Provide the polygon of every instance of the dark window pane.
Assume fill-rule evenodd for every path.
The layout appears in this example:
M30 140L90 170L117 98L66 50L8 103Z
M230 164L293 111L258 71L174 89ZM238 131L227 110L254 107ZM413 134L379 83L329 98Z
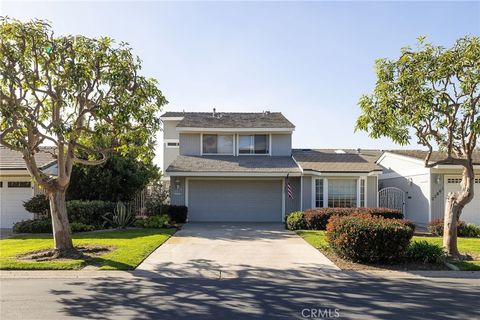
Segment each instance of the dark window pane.
M241 135L239 138L239 153L242 154L249 154L253 153L253 136L249 135Z
M31 186L31 182L25 182L12 181L8 182L8 187L11 188L30 188Z
M217 153L217 136L215 135L203 135L203 153Z
M255 153L258 154L267 154L268 152L268 139L267 135L255 135Z

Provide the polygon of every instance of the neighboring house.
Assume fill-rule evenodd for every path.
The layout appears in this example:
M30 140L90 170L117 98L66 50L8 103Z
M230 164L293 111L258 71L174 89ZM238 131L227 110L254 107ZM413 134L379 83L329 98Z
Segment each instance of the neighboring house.
M28 200L39 191L33 183L24 161L20 152L10 150L4 147L0 147L0 228L11 228L15 222L32 219L33 215L25 210L23 206L23 202ZM42 147L36 157L36 162L40 169L49 174L56 174L56 161L52 157L52 153L47 153L54 149L47 147Z
M219 113L214 110L210 113L200 112L168 112L161 116L164 126L164 159L165 177L170 180L171 200L172 204L189 206L189 221L276 221L281 222L287 213L314 207L377 207L378 176L382 169L374 162L381 154L377 151L292 149L292 136L295 126L280 113L273 112L251 113Z
M427 152L418 150L395 150L384 152L382 156L378 159L377 164L382 167L384 171L380 178L380 188L398 188L404 192L405 216L419 225L424 226L433 219L443 218L446 198L448 193L460 190L460 184L462 177L462 167L458 165L443 164L430 168L425 167L425 159ZM463 210L460 220L480 225L480 152L474 153L474 168L476 175L475 181L474 198ZM431 160L434 161L445 157L440 152L433 152Z

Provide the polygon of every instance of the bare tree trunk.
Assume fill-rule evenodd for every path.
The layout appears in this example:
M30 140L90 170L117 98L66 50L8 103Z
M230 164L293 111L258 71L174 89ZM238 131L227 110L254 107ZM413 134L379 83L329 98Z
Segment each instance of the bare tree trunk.
M444 249L447 255L453 258L459 258L460 254L457 247L457 225L458 205L456 205L457 197L457 193L450 193L448 196L445 207L444 218L444 222L443 245Z
M50 203L52 223L54 238L54 247L57 252L58 256L66 255L73 250L73 246L70 227L68 220L65 197L66 190L59 190L55 191L48 192L49 201Z
M453 258L460 258L461 256L458 250L457 243L457 228L463 208L474 198L474 182L475 176L472 162L470 161L464 167L461 185L462 190L458 192L453 192L448 195L445 207L444 227L443 246L447 255Z

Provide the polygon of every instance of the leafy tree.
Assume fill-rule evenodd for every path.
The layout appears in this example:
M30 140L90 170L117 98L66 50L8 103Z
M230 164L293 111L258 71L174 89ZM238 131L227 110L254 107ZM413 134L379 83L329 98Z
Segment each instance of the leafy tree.
M71 177L71 182L67 191L67 200L96 200L111 201L115 202L119 201L128 202L133 200L138 191L142 190L148 183L160 178L159 169L151 163L145 163L129 156L111 155L105 163L98 166L74 165Z
M413 133L421 144L429 149L424 163L428 167L444 164L455 164L463 167L463 176L461 184L461 191L449 194L446 201L443 244L449 256L459 257L457 246L457 224L463 208L474 198L474 173L472 158L480 131L480 37L466 37L458 40L451 49L426 43L424 38L419 38L417 48L406 47L402 49L399 60L380 59L376 61L377 82L373 94L361 96L359 103L362 113L357 122L357 129L368 131L370 136L374 138L385 136L402 145L410 143ZM444 152L441 159L430 160L434 148Z
M67 255L74 250L71 239L71 232L66 212L65 195L71 179L73 164L96 165L104 163L111 151L126 153L131 148L137 148L137 154L149 154L153 148L155 133L159 128L158 113L166 101L158 87L157 81L140 75L141 63L127 43L117 43L108 36L94 39L83 36L56 36L48 22L37 20L26 22L0 17L0 143L9 148L21 152L31 175L48 196L50 203L55 248L58 256ZM52 177L38 169L36 158L40 144L53 144L57 150L51 156L57 160L58 174Z

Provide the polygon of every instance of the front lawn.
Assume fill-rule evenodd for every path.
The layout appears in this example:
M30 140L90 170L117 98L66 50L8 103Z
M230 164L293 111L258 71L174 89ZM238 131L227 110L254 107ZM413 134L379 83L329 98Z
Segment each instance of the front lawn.
M88 260L82 259L60 259L53 261L29 261L17 259L17 256L23 254L34 251L53 248L53 242L52 235L36 235L16 236L11 238L0 240L0 269L34 270L63 269L80 269L87 265L93 265L105 270L128 270L133 269L139 264L152 252L169 238L175 231L175 229L131 229L127 230L119 230L73 234L73 241L75 246L88 245L106 246L114 248L114 250L94 258Z
M301 230L296 233L311 245L324 253L331 258L333 254L330 249L325 235L325 231L307 230ZM480 238L458 238L458 248L460 252L470 254L477 257L480 256ZM461 270L480 270L480 260L478 261L462 261L452 262ZM411 241L417 241L424 240L431 243L442 245L442 237L434 237L414 236Z

